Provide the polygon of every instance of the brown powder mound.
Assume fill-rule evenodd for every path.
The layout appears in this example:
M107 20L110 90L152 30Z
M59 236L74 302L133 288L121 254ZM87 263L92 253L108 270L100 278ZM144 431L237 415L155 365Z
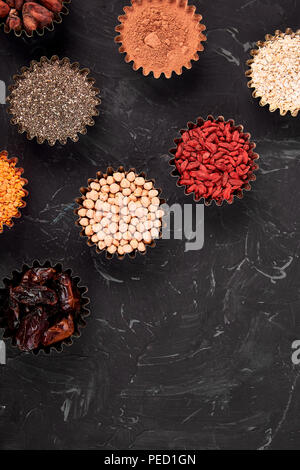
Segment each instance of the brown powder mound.
M191 68L191 60L199 60L197 52L204 50L201 42L207 39L202 33L206 26L200 23L202 17L195 14L195 7L186 5L186 3L179 0L143 0L145 1L134 2L132 7L124 8L126 15L119 18L122 24L115 29L121 33L116 42L123 42L119 52L127 52L126 62L134 61L134 71L142 67L144 75L148 75L152 71L155 78L159 78L163 72L168 79L174 70L179 76L182 72L182 67Z

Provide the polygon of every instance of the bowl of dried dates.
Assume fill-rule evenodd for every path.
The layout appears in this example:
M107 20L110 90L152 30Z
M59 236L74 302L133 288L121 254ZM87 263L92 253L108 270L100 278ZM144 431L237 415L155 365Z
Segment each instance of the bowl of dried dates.
M4 288L0 292L0 328L5 329L3 340L11 338L13 346L17 346L22 351L37 354L42 350L48 355L52 348L61 353L64 345L73 345L73 337L80 337L80 330L86 326L85 319L90 313L87 307L89 300L86 296L87 288L80 285L80 279L73 276L70 269L66 270L59 264L52 266L50 262L41 264L36 260L31 267L25 265L21 272L14 271L11 279L4 279Z

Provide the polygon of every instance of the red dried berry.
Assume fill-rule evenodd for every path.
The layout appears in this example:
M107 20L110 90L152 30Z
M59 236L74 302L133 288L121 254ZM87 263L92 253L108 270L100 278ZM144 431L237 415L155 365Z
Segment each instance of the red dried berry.
M185 186L187 195L194 192L196 201L202 198L209 202L213 200L220 205L225 199L231 204L235 195L241 195L242 189L248 187L249 181L255 179L253 172L258 168L254 160L259 157L253 152L254 145L250 143L250 135L244 133L230 121L226 122L221 118L216 120L211 117L206 121L184 132L177 146L175 154L175 165L180 176L179 184Z

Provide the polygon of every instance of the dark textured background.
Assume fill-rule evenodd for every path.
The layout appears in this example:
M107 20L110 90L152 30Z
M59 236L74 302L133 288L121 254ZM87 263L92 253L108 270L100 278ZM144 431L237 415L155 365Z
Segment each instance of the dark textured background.
M73 0L69 14L53 33L34 41L7 36L1 30L0 45L0 78L8 83L19 68L42 55L67 56L92 70L102 97L101 114L94 127L76 144L51 148L28 141L11 126L4 106L0 106L1 126L0 147L19 157L29 183L30 197L22 218L14 227L1 235L0 256L0 279L36 258L62 262L75 271L89 288L92 314L81 338L60 355L34 357L8 348L8 364L0 367L0 449L296 449L300 443L300 392L299 369L291 363L291 342L300 336L299 244L300 186L299 119L271 114L252 99L244 75L249 52L256 41L279 28L299 28L300 0L234 0L194 1L208 28L208 41L200 60L180 77L158 81L134 72L119 54L113 39L117 17L128 2L117 0ZM105 169L108 164L135 166L155 178L168 202L186 202L186 198L169 175L167 152L177 132L187 121L210 113L221 114L243 124L257 142L261 168L252 191L232 206L205 208L205 247L201 251L184 253L184 241L163 241L145 257L109 262L86 246L74 225L73 201L82 185L100 169Z

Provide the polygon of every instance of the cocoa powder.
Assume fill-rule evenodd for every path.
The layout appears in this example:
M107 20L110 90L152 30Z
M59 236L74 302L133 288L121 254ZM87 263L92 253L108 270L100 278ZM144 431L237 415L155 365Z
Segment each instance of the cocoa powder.
M151 2L144 0L133 4L132 8L126 8L126 16L119 17L124 26L116 29L122 33L117 41L123 43L119 51L127 53L126 61L134 60L134 69L143 68L146 76L152 71L156 79L163 73L169 78L174 70L178 74L182 74L182 67L192 68L190 61L198 59L197 51L204 50L201 41L206 39L202 32L205 28L204 24L200 24L201 16L194 14L195 8L184 4L178 0L152 0Z

